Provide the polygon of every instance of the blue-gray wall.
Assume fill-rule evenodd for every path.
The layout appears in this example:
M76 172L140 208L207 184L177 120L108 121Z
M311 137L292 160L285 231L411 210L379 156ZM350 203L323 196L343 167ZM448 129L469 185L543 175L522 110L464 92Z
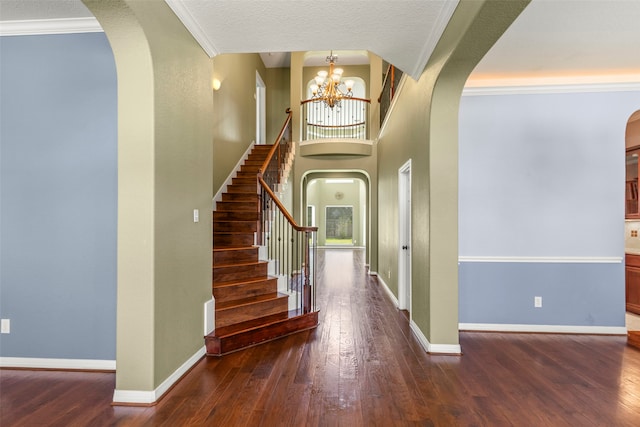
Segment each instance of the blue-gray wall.
M640 107L640 92L636 91L612 92L463 96L460 109L459 200L459 253L461 257L459 293L461 323L489 323L590 326L624 326L624 180L625 127L629 116ZM543 296L543 308L533 309L534 296Z
M116 295L117 150L117 95L115 61L104 33L90 34L0 37L0 159L1 165L0 316L11 320L11 333L0 335L0 355L4 357L65 358L115 360Z

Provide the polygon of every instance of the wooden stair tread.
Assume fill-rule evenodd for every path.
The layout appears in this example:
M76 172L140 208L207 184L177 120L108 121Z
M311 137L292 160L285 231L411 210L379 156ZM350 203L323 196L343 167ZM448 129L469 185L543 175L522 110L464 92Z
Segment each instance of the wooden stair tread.
M253 234L256 232L250 231L213 231L213 234L224 235L242 235Z
M270 316L254 319L240 323L218 328L211 332L207 337L214 337L223 338L241 332L255 330L271 324L283 322L301 315L300 310L290 310L287 314L286 318L275 316Z
M222 219L214 219L213 222L216 223L256 223L256 221L254 220L245 220L239 219L241 220Z
M286 313L287 317L270 321L266 318L258 319L254 319L259 323L252 326L251 324L254 320L240 324L226 326L217 329L205 337L206 353L213 356L221 356L239 350L253 346L317 327L318 323L318 311L304 314L290 313Z
M233 251L246 250L251 249L255 249L259 248L258 246L254 245L250 246L240 247L231 247L217 248L213 248L212 251L214 252Z
M250 263L243 262L245 263L232 264L232 266L237 267L245 266L246 267L255 266L259 265L266 264L269 262L267 261L259 260L255 262L248 262ZM216 265L215 268L220 267L222 267L222 265Z
M273 292L271 293L249 297L236 300L227 301L216 304L215 310L216 312L242 306L246 306L267 301L275 300L284 298L288 298L288 295L277 292Z
M278 279L274 276L266 276L266 277L243 279L231 281L216 283L214 287L215 289L227 287L231 286L235 286L249 284L258 283L269 280Z

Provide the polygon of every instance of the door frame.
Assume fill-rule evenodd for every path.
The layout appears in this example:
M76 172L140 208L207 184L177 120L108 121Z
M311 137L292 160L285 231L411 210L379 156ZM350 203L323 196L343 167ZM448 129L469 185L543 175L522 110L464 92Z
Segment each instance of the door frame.
M402 310L408 310L411 318L411 307L412 259L411 252L412 248L411 235L411 158L407 162L398 169L398 243L398 308Z
M256 144L266 144L266 86L257 70L256 72L256 90L255 94L256 104Z

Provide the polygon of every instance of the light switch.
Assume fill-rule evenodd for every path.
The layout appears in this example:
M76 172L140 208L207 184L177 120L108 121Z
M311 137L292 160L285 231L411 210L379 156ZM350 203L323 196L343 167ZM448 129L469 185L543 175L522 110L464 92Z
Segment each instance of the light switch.
M193 221L194 223L198 223L199 221L199 211L198 209L194 209L193 212Z

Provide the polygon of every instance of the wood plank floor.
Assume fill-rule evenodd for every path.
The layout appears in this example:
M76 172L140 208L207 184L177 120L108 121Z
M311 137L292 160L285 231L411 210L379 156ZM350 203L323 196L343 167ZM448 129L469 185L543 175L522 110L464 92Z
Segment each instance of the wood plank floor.
M405 314L395 309L374 278L366 275L361 250L322 250L319 258L321 285L318 292L321 324L318 328L219 358L205 358L154 408L110 407L115 374L0 370L0 426L17 426L354 426L640 426L640 350L627 346L625 337L564 335L479 333L461 333L462 356L432 356L425 353L411 334Z

